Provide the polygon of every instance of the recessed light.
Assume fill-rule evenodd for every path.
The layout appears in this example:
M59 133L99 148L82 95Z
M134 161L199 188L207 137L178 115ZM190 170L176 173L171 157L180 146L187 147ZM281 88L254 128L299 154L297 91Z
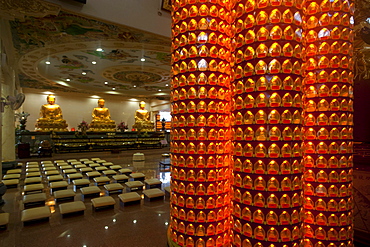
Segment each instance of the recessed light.
M158 89L158 91L163 91L160 89Z
M67 81L71 81L68 77L66 80Z
M169 86L169 84L167 84L164 86Z
M168 224L168 222L165 222L166 227Z
M106 85L109 83L106 81L103 83Z
M97 62L95 61L90 62L95 65Z
M136 85L135 85L132 87L136 88Z
M137 220L133 220L134 225L136 222L137 224Z
M86 72L82 72L82 75L86 75L87 73Z
M52 63L50 61L46 61L46 62L44 63L48 65Z
M97 48L96 51L101 52L104 50L101 48Z
M116 219L113 219L114 224L116 221Z
M114 86L112 89L113 91L117 89L115 88Z
M108 226L103 227L107 230L108 228Z
M146 59L145 58L141 58L141 60L143 63Z

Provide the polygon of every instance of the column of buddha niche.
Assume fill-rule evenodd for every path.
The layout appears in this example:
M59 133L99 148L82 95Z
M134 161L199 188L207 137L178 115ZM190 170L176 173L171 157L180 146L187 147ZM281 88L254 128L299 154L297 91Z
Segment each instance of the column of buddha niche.
M171 136L171 159L172 165L170 215L169 240L170 246L230 246L230 167L231 137L230 120L230 68L231 54L230 25L232 21L230 13L230 5L228 1L212 1L176 0L173 3L172 21L172 68L173 76L171 86L172 127Z
M142 100L139 104L139 108L135 113L135 123L133 126L134 129L138 131L147 132L154 131L154 122L152 121L150 121L150 114L145 108L146 103L143 101Z
M62 111L59 105L55 104L55 96L53 95L49 95L48 94L47 99L48 104L45 104L41 106L40 113L40 117L37 121L35 125L35 131L45 132L54 131L68 131L67 126L68 128L68 125L65 120L64 120L62 115Z
M304 124L304 163L305 167L304 180L304 211L303 246L308 247L349 247L353 246L353 185L352 181L353 165L353 61L352 57L354 33L352 29L354 22L353 16L354 12L354 4L350 1L332 0L315 0L306 2L305 34L306 44L306 74L303 87L305 92L304 105L305 109Z
M232 105L234 163L232 192L233 196L232 203L233 207L232 220L233 246L263 247L261 246L299 246L300 241L302 192L302 183L301 179L303 172L301 147L302 143L302 63L302 1L298 0L249 0L239 2L235 7L235 57Z
M105 107L105 100L101 98L101 99L98 100L98 107L94 108L92 114L92 122L91 122L89 127L89 131L96 132L115 132L116 130L116 125L114 120L111 120L109 109Z

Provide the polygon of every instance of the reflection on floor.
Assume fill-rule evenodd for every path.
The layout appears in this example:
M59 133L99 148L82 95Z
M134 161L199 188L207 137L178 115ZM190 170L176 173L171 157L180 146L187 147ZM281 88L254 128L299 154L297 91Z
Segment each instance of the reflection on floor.
M117 201L113 209L93 211L90 198L85 198L84 202L87 209L83 215L75 215L62 218L59 212L58 204L51 201L50 192L46 190L49 200L46 204L50 206L53 213L49 220L24 226L21 222L21 210L23 210L22 198L23 178L18 187L8 189L3 197L5 204L0 207L0 212L10 212L10 221L7 230L0 230L0 246L76 246L122 246L145 247L163 247L167 245L166 233L169 219L169 199L149 201L142 200L140 204L135 204L122 206L119 201L118 193L110 195ZM159 178L162 182L162 188L169 186L170 176L169 168L160 168L158 164L162 159L161 154L170 152L168 148L124 151L118 154L112 154L108 152L82 153L54 154L52 158L35 158L19 160L19 162L66 159L77 159L98 157L107 161L145 174L147 178ZM145 162L132 162L133 154L138 152L145 153ZM75 201L83 199L78 189ZM72 185L68 185L68 189L72 189ZM44 183L46 184L45 176L43 176Z

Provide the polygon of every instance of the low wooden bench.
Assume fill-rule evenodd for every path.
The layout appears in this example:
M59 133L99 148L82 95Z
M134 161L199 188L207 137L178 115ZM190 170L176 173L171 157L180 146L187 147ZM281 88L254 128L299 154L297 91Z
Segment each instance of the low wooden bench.
M90 167L86 167L84 168L79 168L78 170L82 173L92 172L94 170Z
M88 160L89 161L83 161L82 163L86 165L92 164L96 162L92 161Z
M11 169L7 171L6 174L21 174L22 173L22 169Z
M73 201L75 202L70 202L59 204L59 211L63 218L63 216L68 214L83 213L86 209L86 208L85 204L81 201Z
M128 203L135 203L140 202L142 198L141 197L137 192L128 192L130 193L125 193L118 195L118 196L120 200L124 205Z
M68 174L67 177L68 178L70 183L74 180L78 179L82 179L83 177L84 176L80 173L74 173L72 174Z
M100 164L104 165L102 166L109 167L115 165L111 162L105 162Z
M23 202L24 208L28 208L29 206L40 205L45 205L45 202L47 198L46 195L46 193L35 193L37 194L24 195L23 198Z
M40 161L41 164L52 164L54 163L50 160L45 160L47 161Z
M52 182L63 181L64 179L62 175L51 175L53 176L49 176L48 175L47 180L50 184Z
M103 196L105 197L100 197L91 199L92 205L94 210L99 209L111 207L115 208L114 207L114 206L116 203L116 202L113 197L109 196Z
M85 196L99 196L101 192L101 189L97 186L90 186L88 187L84 187L80 189L82 195Z
M55 171L58 169L56 167L52 166L48 167L43 167L43 170L44 172L49 171Z
M69 184L65 181L59 181L55 182L51 182L49 188L50 186L51 192L53 192L59 190L63 190L67 189L68 185Z
M0 228L6 229L8 225L9 221L9 215L11 214L7 213L0 213Z
M16 179L18 179L22 176L19 174L7 174L3 176L3 180Z
M111 177L118 183L123 183L128 182L129 178L129 177L123 174L121 175L116 175Z
M91 161L89 159L85 158L81 159L79 159L80 162Z
M77 159L68 159L67 162L69 163L73 162L77 162Z
M44 188L44 185L42 184L32 184L30 185L25 185L24 188L24 194L39 192L42 192Z
M65 160L54 160L54 163L65 163Z
M74 189L76 192L78 188L79 189L83 187L88 187L90 184L90 180L86 179L77 179L72 181L74 188Z
M58 202L58 201L67 200L74 200L74 198L76 194L73 190L69 189L65 190L60 190L53 192L54 199Z
M140 181L129 181L131 182L126 182L125 184L127 188L127 191L130 192L134 190L142 190L144 186L144 185L145 184Z
M74 167L68 164L66 165L61 165L58 167L62 170L74 169L72 168Z
M153 199L157 199L162 198L163 200L165 193L163 191L157 188L155 188L153 189L144 190L143 192L144 196L145 199L149 200Z
M117 171L123 168L121 167L123 166L118 165L113 165L109 167L112 171L113 170Z
M94 172L87 172L86 175L89 179L92 179L96 177L100 177L101 175L101 173L97 171L92 171Z
M37 168L38 170L39 166L38 164L32 164L30 165L26 165L26 169Z
M47 206L41 206L43 207L38 207L27 209L22 210L21 217L21 221L24 223L40 220L45 219L49 219L49 218L51 215L51 211L49 207Z
M144 180L145 188L148 189L156 188L161 189L162 183L159 179L153 178L152 179L148 179Z
M24 180L24 184L35 184L40 183L42 182L42 178L40 177L30 177L32 178L27 178Z
M74 166L76 170L77 169L86 168L87 166L83 164L78 164L80 165L76 165Z
M48 176L55 175L59 175L60 174L59 171L55 170L50 170L52 171L45 171L45 175Z
M61 163L56 163L58 167L65 166L69 166L69 164L65 162L59 162Z
M87 165L91 168L100 167L100 164L96 163L91 163Z
M113 170L107 170L103 171L103 174L106 176L112 176L117 174L117 172Z
M100 167L95 167L95 170L98 171L103 171L108 170L108 168L103 166L98 166Z
M65 169L67 170L63 170L64 175L72 174L77 173L77 170L75 169Z
M36 161L32 162L27 162L26 165L38 165L38 162Z
M108 184L104 185L104 188L107 190L108 194L115 192L122 192L124 187L119 183L110 183L112 184Z
M145 179L145 174L141 173L132 173L131 172L130 177L134 179L134 181L144 181Z
M99 159L101 160L97 160L94 162L101 164L108 162L105 160L103 160Z
M27 178L30 177L35 177L43 175L40 173L42 172L29 172L31 173L26 173L25 177Z
M128 168L123 168L119 170L120 173L125 175L128 176L132 173L132 170Z
M37 172L41 171L40 170L39 168L27 168L26 171L26 173Z
M15 188L17 187L19 183L19 179L8 179L6 180L2 180L2 181L7 187L8 188Z
M99 158L92 158L89 160L94 161L102 160Z
M94 181L96 186L100 185L107 184L110 182L110 178L103 176L101 177L97 177L93 178Z

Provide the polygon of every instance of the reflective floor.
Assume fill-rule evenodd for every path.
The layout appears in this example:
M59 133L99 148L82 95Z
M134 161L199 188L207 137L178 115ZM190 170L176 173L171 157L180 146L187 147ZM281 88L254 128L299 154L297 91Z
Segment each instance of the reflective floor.
M142 200L140 204L122 205L118 197L119 193L110 195L116 200L115 208L92 211L91 198L85 198L84 202L87 208L83 215L73 215L63 218L59 213L58 203L55 204L49 190L45 190L48 196L47 204L51 207L53 213L49 221L44 221L31 224L23 225L21 221L21 210L23 210L22 197L23 179L18 187L9 189L3 197L5 204L0 206L0 212L10 212L10 222L7 230L0 230L0 246L74 246L78 247L103 246L160 247L167 246L166 232L169 219L169 203L168 198L150 201ZM19 162L48 160L92 158L97 157L124 167L129 167L135 172L143 172L147 178L158 178L163 182L162 189L169 185L170 175L169 168L160 168L158 164L162 159L161 154L169 152L168 148L161 149L137 150L124 151L118 154L112 154L108 152L82 153L55 154L50 158L34 158L19 160ZM145 162L132 162L133 154L138 152L145 153ZM83 199L78 190L74 201ZM72 184L67 188L72 190ZM21 178L25 177L23 173Z

